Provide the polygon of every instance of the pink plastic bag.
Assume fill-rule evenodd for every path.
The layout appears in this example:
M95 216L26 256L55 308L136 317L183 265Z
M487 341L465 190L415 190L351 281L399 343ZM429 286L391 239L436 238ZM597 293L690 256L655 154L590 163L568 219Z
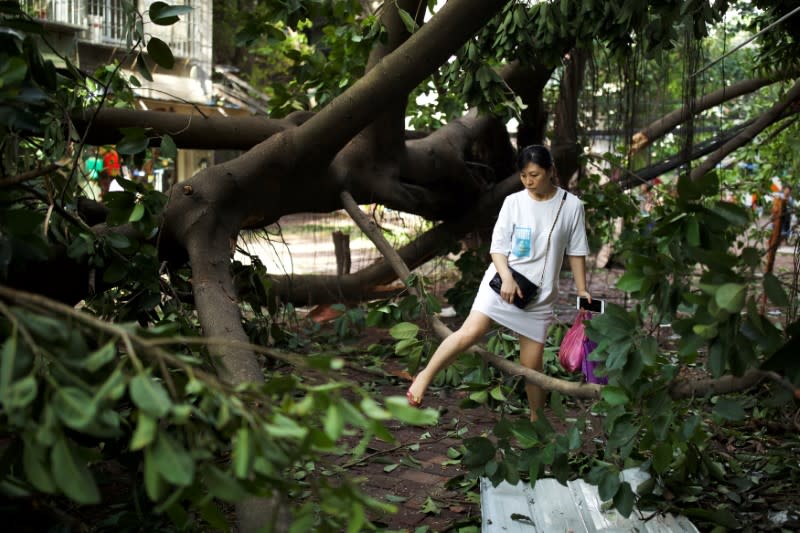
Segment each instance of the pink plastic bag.
M581 369L584 357L584 345L585 334L583 321L591 318L591 312L581 309L578 313L572 325L562 340L559 350L559 360L561 365L569 372L575 372Z

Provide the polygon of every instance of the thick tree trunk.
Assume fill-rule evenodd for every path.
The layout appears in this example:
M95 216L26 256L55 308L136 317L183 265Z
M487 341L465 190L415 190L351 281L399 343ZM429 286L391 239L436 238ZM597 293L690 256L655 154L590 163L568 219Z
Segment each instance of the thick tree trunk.
M555 69L539 64L531 66L514 61L501 69L500 74L514 93L519 95L526 107L521 114L521 120L517 130L517 147L519 148L534 144L543 144L547 123L547 111L544 105L543 92Z
M554 133L552 145L552 153L560 184L563 188L568 188L572 178L579 170L579 157L581 153L581 148L578 141L578 117L579 97L583 84L585 66L590 53L581 49L573 49L570 53L560 85L560 91L554 119Z

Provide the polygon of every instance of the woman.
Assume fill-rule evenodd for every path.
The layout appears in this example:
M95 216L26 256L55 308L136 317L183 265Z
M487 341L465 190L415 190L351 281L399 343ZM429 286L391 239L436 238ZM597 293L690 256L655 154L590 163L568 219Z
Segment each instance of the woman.
M585 257L589 252L585 229L583 205L579 199L556 185L553 161L547 147L532 144L519 153L517 164L524 189L505 198L493 231L490 252L492 260L482 280L470 313L460 328L441 343L426 366L417 376L407 392L408 402L414 406L420 406L425 392L437 373L450 363L453 358L474 344L487 333L493 320L519 334L520 344L520 361L523 366L541 371L544 345L558 295L558 280L565 252L574 277L578 295L592 300L586 288ZM513 304L515 296L522 297L522 291L512 276L510 267L540 287L538 295L522 310ZM526 384L531 420L536 420L545 400L545 391L534 385ZM502 281L498 295L488 284L496 273Z

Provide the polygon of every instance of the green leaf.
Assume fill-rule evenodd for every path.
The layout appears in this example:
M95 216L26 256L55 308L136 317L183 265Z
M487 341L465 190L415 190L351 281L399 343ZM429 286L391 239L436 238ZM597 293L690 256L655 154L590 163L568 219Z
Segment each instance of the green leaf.
M142 219L145 213L145 208L143 204L137 203L134 207L129 216L128 219L129 222L136 222Z
M473 392L469 395L469 399L479 404L485 404L488 400L489 395L488 391L484 389L485 390L481 390Z
M630 399L622 388L615 386L608 385L602 388L601 393L602 398L610 405L623 405L629 402Z
M175 59L172 52L167 44L163 41L155 37L151 37L147 44L147 51L151 58L160 66L166 69L172 69L175 63Z
M141 53L137 55L136 62L136 68L140 75L146 80L151 82L154 81L152 75L144 57ZM119 147L117 144L116 150L120 153ZM133 153L138 153L137 151Z
M494 444L487 437L471 437L464 440L464 445L467 450L461 463L470 468L484 465L495 457L496 451Z
M171 136L167 134L163 134L161 138L160 151L160 155L164 158L175 159L177 156L177 147L175 142Z
M344 426L343 416L337 404L331 403L328 407L324 421L324 431L329 438L333 441L338 440L342 433Z
M20 84L25 78L28 68L26 63L21 57L5 57L3 62L0 66L0 89Z
M264 424L264 429L272 436L276 438L286 438L290 439L301 440L305 438L309 431L310 430L306 427L298 425L295 421L279 413L274 416L272 424Z
M746 412L740 403L736 401L724 398L720 398L717 402L713 409L714 414L725 420L732 421L743 421L746 417Z
M657 340L653 337L647 337L642 340L640 346L640 353L642 361L645 366L652 366L656 363L658 352L658 345Z
M626 518L629 517L633 510L635 501L635 495L628 482L623 482L614 497L614 506L620 514Z
M616 494L621 484L619 473L614 469L608 468L597 486L600 498L604 501L612 500Z
M85 429L95 417L97 407L91 396L79 389L74 387L65 387L58 390L53 400L53 407L56 413L63 423L72 429L81 430Z
M81 504L96 504L101 502L100 494L94 479L85 462L80 458L66 438L62 437L57 439L51 450L51 459L52 471L56 486L68 497Z
M698 221L694 218L692 218L687 221L686 232L686 237L687 243L691 246L697 247L701 244L700 239L700 229Z
M540 443L539 435L537 433L535 429L529 420L521 420L511 425L511 431L518 441L520 446L523 448L530 448Z
M608 448L618 448L626 446L634 439L638 432L639 427L629 422L621 422L617 421L614 425L614 427L608 439Z
M773 273L765 273L764 275L763 284L765 293L772 303L779 307L789 307L790 302L779 279Z
M427 498L421 510L422 514L434 514L438 515L441 511L439 507L431 497L427 497Z
M143 128L127 128L124 132L123 138L116 144L116 149L119 154L128 155L134 155L144 151L148 147L149 141Z
M153 442L157 433L157 420L140 411L138 417L136 429L131 439L130 446L130 450L135 451L141 449Z
M84 362L86 369L94 373L106 364L114 359L116 355L116 345L115 341L110 341L99 349L89 355Z
M720 286L716 292L715 296L715 300L718 306L723 309L732 313L738 313L745 306L746 290L746 286L734 283L727 283Z
M632 293L640 290L644 282L644 278L640 273L629 270L622 275L617 281L616 286L619 290L626 292Z
M126 389L125 376L119 366L118 366L98 390L95 395L95 401L99 403L108 400L115 401L121 398L124 394Z
M136 406L147 414L157 419L165 415L169 410L172 404L167 392L161 384L145 374L139 374L130 381L129 388L131 398Z
M249 477L254 457L254 444L252 431L246 427L238 428L234 441L233 454L233 462L234 472L237 477L243 479Z
M735 227L741 227L747 225L749 222L751 214L745 207L732 203L720 201L710 208L711 211L725 220Z
M574 425L569 428L567 435L568 439L568 448L571 450L576 450L580 448L582 444L581 434L577 426Z
M370 418L377 420L387 420L391 418L391 414L377 403L375 400L369 397L364 397L360 403L361 410Z
M50 473L50 469L47 463L46 449L38 444L32 439L26 438L23 448L23 464L26 478L37 490L47 493L53 493L56 489L56 485Z
M190 13L193 8L187 5L176 5L172 6L160 1L152 3L148 11L150 19L154 24L166 26L171 25L179 21L179 15Z
M716 324L712 324L708 325L704 324L696 324L692 326L692 331L696 334L703 339L711 339L715 338L718 334L718 329Z
M166 485L159 473L159 468L156 463L153 448L149 446L145 448L144 459L144 483L146 492L148 496L152 501L157 502L161 500L166 491Z
M161 477L172 484L180 486L187 486L191 484L194 478L194 462L192 458L182 445L165 432L159 432L155 445L152 449L154 465L156 466Z
M498 401L506 401L507 398L504 394L500 385L498 385L491 390L490 394L492 398Z
M390 335L395 339L399 340L410 339L415 339L417 334L419 330L419 326L415 324L407 322L402 322L392 327L389 331Z
M9 411L15 409L23 409L32 403L36 398L38 391L38 386L36 380L32 375L29 375L11 384L2 398L2 403Z
M205 466L203 473L203 477L209 490L215 497L228 502L236 502L240 501L248 496L247 492L234 477L210 464Z
M13 379L16 361L17 349L17 329L14 325L11 336L4 342L2 352L0 356L0 401L5 405L7 393Z
M200 514L204 521L208 523L215 531L230 531L231 527L225 515L214 501L204 501L206 502L197 504Z
M431 425L438 422L438 411L429 408L421 409L410 406L406 397L402 396L390 396L385 399L386 407L389 412L397 419L405 423L415 425Z
M666 471L673 459L673 450L671 442L664 442L659 444L654 453L653 458L653 466L656 472L660 474Z
M397 10L400 17L404 25L409 33L413 33L417 30L417 25L413 17L405 10L398 7Z

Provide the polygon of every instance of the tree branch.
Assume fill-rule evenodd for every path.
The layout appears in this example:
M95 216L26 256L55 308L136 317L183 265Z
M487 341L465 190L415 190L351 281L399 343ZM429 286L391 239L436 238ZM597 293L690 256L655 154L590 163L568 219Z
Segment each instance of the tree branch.
M684 399L698 396L715 395L721 395L744 391L766 379L772 380L794 394L795 390L791 383L776 373L762 370L751 369L741 376L726 375L719 378L692 381L688 380L676 380L670 388L670 396L674 399Z
M31 170L11 177L0 180L0 188L11 186L45 175L62 167L62 164L54 163L37 169Z
M679 125L687 120L692 112L697 114L740 96L754 92L767 85L774 83L779 80L772 78L760 78L740 81L712 92L697 99L689 105L684 106L658 119L635 133L632 138L631 154L641 150Z
M407 96L388 103L383 109L382 113L363 130L359 137L367 141L370 147L369 151L373 153L392 153L401 152L404 148L405 134L405 114L407 103ZM384 2L380 20L388 35L387 41L377 43L372 49L364 72L369 72L383 59L407 40L410 35L399 15L398 9L402 9L411 14L418 26L422 26L427 3L421 0L399 0L395 2Z
M763 114L752 124L717 150L691 172L690 179L694 182L711 170L728 155L737 149L753 140L756 135L772 124L781 117L786 109L800 97L800 81L797 81L784 96L781 100L775 103L768 111Z
M115 144L123 137L118 128L125 127L140 127L151 131L156 135L169 134L179 148L190 149L225 149L248 150L271 136L298 126L298 121L291 115L283 119L268 119L261 117L212 115L204 117L197 113L187 115L167 112L112 108L104 107L98 113L92 124L86 114L74 118L77 131L83 131L91 125L91 129L87 135L87 143L94 145ZM307 119L310 115L303 112L302 119Z
M578 112L579 106L578 99L583 83L585 67L590 52L575 47L570 53L561 81L554 122L554 134L551 149L555 166L561 186L567 188L570 181L574 174L579 171L579 158L581 150L578 144Z

